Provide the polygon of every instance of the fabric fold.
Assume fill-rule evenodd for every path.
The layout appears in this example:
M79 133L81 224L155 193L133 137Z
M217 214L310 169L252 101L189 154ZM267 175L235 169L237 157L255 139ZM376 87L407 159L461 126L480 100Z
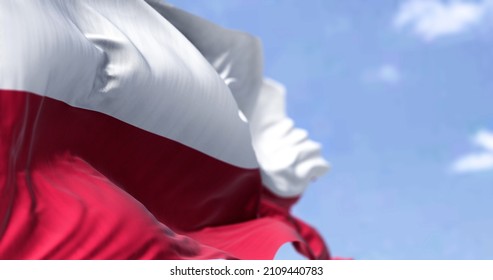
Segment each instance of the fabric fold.
M9 0L0 2L0 42L0 67L0 259L271 259L282 244L292 241L307 258L326 259L331 257L323 241L314 228L291 216L288 205L299 199L310 180L323 174L327 168L318 144L308 139L306 132L297 129L285 113L283 92L277 83L263 78L260 41L251 35L226 29L157 1L62 1L22 2Z

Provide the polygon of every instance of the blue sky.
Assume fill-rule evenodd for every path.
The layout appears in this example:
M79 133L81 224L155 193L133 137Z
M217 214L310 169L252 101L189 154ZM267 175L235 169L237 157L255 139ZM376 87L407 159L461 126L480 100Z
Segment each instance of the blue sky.
M326 0L294 1L238 0L210 1L174 0L172 4L229 28L243 30L261 38L264 47L265 75L284 83L288 92L288 112L298 126L307 129L313 139L323 144L324 154L334 167L329 173L311 186L294 210L295 214L315 225L325 237L334 255L349 256L359 259L493 259L493 151L493 37L493 1L390 0L386 1ZM284 247L277 257L286 259L299 258L289 247Z

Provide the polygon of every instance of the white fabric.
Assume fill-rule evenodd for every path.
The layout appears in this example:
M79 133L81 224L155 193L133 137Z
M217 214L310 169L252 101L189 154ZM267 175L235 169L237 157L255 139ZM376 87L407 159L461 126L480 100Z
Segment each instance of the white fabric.
M322 156L320 144L309 139L306 131L295 127L293 121L286 115L285 96L285 90L282 85L272 80L265 79L255 107L249 122L252 135L254 148L261 168L263 184L276 194L283 197L293 197L302 194L310 182L326 173L329 169L329 165Z
M217 71L221 77L231 90L238 105L242 112L247 118L250 117L262 84L263 74L263 62L261 45L260 40L246 33L238 31L226 29L182 10L173 7L159 0L145 0L180 31L183 35L187 37Z

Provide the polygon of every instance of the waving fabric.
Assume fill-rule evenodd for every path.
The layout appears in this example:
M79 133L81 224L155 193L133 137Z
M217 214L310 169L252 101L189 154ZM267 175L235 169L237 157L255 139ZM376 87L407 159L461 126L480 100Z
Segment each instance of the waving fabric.
M270 259L284 242L294 242L301 253L311 258L330 258L323 241L315 230L290 215L284 203L297 200L310 180L327 170L326 162L320 157L319 147L296 129L282 112L271 127L262 120L269 120L268 108L283 112L282 101L269 95L271 82L262 77L260 42L249 35L225 29L159 2L125 1L10 1L0 2L0 141L0 259ZM269 128L283 127L287 119L289 134L275 133ZM281 163L271 164L280 153L287 156ZM281 143L282 150L271 149L272 141Z

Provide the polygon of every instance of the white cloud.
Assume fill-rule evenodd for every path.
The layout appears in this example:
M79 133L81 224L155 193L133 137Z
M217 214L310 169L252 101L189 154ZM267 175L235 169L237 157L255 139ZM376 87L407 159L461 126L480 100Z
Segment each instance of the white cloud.
M470 154L463 157L456 161L452 166L452 170L457 173L464 173L484 171L489 170L493 170L493 153L489 153L483 152L485 153Z
M466 173L493 170L493 133L486 130L481 130L475 134L472 140L473 143L483 148L483 151L475 153L471 153L464 156L455 161L452 165L452 171L456 173Z
M493 152L493 132L490 132L486 130L480 130L475 136L473 141L474 141L475 144L483 148L489 150L492 154Z
M366 72L363 76L363 79L368 82L376 82L388 84L396 84L401 81L401 74L397 66L390 64L383 64L377 68Z
M457 0L453 1L431 0L407 0L401 6L393 22L394 26L399 29L410 27L415 34L421 37L426 41L430 41L442 36L457 34L467 31L471 29L484 21L488 13L493 13L492 0L472 1Z

